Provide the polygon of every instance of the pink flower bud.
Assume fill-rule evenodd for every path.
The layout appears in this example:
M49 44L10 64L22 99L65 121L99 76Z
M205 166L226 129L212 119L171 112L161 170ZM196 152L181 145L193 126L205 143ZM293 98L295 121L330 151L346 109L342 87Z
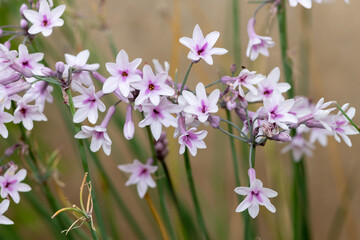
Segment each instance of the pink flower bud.
M26 29L28 27L28 23L25 19L21 19L20 22L20 24L21 28Z
M5 47L9 49L11 48L11 42L10 41L6 41L4 44Z
M218 128L220 123L221 118L219 116L213 115L209 115L208 121L213 128Z
M114 106L110 106L108 110L105 117L104 118L100 126L104 128L107 128L108 124L109 124L110 120L112 117L116 109L116 107Z
M134 136L135 129L134 124L132 118L132 106L130 103L127 107L126 116L126 121L123 130L124 137L128 140L132 139Z
M24 10L27 10L28 8L27 3L26 5L25 3L21 5L20 10L21 15L23 15Z
M50 77L54 77L56 74L53 70L47 67L43 67L41 70L42 74L44 74L44 76Z
M60 61L56 63L55 66L57 72L62 74L65 70L65 64L62 62Z

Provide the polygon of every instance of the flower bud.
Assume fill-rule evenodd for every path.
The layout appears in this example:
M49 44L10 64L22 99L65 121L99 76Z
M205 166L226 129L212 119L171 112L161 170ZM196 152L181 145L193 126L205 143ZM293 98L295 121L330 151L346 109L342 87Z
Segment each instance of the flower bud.
M49 77L55 77L56 75L56 73L51 69L47 67L43 67L41 70L42 74L44 74L44 76Z
M216 115L212 115L210 114L208 118L208 121L213 128L218 128L220 123L221 118L220 117Z
M292 139L290 135L286 132L282 132L278 134L273 136L271 139L274 140L284 142L290 142Z
M6 41L4 44L5 47L9 49L11 48L11 42L10 41Z
M232 64L230 68L230 72L233 74L236 73L237 69L237 68L236 64Z
M126 115L126 119L125 124L123 130L124 137L128 140L132 139L134 137L135 127L132 118L132 106L130 103L127 107Z
M26 5L25 3L21 5L20 10L20 14L23 15L24 10L27 10L28 8L27 3Z
M26 29L28 27L28 23L25 19L21 19L20 22L20 24L21 28Z
M56 63L55 66L57 72L63 74L63 73L65 70L65 64L62 62L60 61Z

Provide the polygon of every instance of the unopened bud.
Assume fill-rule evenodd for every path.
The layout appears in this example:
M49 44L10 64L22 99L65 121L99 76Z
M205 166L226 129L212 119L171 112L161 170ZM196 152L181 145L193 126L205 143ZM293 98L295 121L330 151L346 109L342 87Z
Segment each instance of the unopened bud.
M26 5L25 3L21 5L20 10L21 15L25 15L23 14L24 10L27 10L28 8L27 3Z
M215 115L209 115L208 121L213 128L218 128L220 123L221 118L219 116Z
M60 61L55 64L55 68L57 72L63 74L63 73L65 70L65 64L62 62Z
M20 22L20 24L21 28L26 29L28 27L28 23L25 19L21 19Z
M232 64L230 68L230 72L233 74L236 73L237 69L237 68L236 64Z

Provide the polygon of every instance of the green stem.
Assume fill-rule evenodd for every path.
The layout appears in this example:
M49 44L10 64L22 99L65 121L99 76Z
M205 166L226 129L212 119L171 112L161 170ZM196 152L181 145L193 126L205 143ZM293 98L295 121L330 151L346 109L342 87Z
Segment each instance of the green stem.
M187 81L189 74L194 63L195 62L191 62L191 63L187 71L181 86L180 93L180 95L183 90Z
M239 66L241 62L241 43L240 36L239 17L239 1L237 0L232 0L233 21L233 34L234 54L235 65Z
M293 225L294 239L311 239L310 226L309 221L308 210L307 187L306 189L305 163L303 158L298 162L294 161L292 156L293 180L293 217ZM293 81L292 60L287 56L288 46L287 38L286 17L286 11L285 2L286 1L282 0L278 7L278 12L277 14L279 27L280 41L282 59L285 77L286 82L290 84L291 88L288 92L289 98L294 98L295 93ZM293 130L293 135L296 134Z
M186 172L188 180L191 195L195 209L196 213L196 216L201 229L203 232L205 239L210 239L210 238L206 229L205 223L203 218L200 206L196 193L196 191L194 183L193 178L190 161L187 149L186 149L184 153L184 157Z
M97 200L94 188L92 188L91 192L91 196L93 200L94 208L95 215L98 221L99 226L101 235L104 240L108 239L104 222L102 217L100 207L99 209L99 204ZM91 176L87 160L84 142L82 139L77 139L79 151L84 171L88 173L87 178L87 182L91 182ZM66 89L66 94L68 95L69 103L69 107L72 117L73 117L75 113L75 109L70 89ZM76 131L79 132L80 128L78 124L75 124Z
M158 160L156 155L155 146L154 146L152 134L149 126L146 126L146 129L149 142L151 150L152 156L153 162L154 160L154 165L158 166L158 171L155 172L156 178L157 178L159 198L160 202L161 212L162 216L165 220L165 223L168 230L170 234L170 239L175 239L175 235L171 225L171 221L167 210L164 192L163 186L163 180L161 176L162 175L161 171L161 167L158 163Z

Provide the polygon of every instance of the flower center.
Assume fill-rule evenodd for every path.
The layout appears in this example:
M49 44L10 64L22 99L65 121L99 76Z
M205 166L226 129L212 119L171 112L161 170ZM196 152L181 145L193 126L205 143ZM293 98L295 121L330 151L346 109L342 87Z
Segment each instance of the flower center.
M27 111L25 108L21 108L20 111L23 115L25 115Z
M22 61L22 65L25 67L29 65L29 62L28 61L24 61L23 63Z
M140 176L141 176L147 173L149 171L145 168L143 169L142 170L139 175Z
M128 73L124 71L123 73L122 71L122 76L125 77L129 76L128 75Z
M150 92L151 91L155 89L155 85L153 84L149 84L148 89L149 87Z
M273 90L269 89L271 90L267 89L262 93L266 96L267 96L271 94L272 94Z
M155 114L159 114L160 113L157 109L153 109L153 111Z

